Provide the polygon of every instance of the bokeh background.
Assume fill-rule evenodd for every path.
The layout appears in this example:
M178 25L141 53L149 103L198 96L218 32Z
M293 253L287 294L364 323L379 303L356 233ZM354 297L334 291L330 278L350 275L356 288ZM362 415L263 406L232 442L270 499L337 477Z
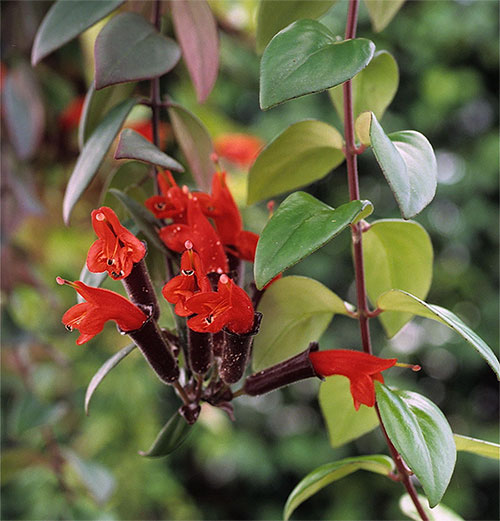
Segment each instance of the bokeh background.
M83 413L84 392L91 377L106 359L127 343L110 324L103 333L84 346L75 346L76 336L66 333L59 318L74 301L74 292L56 285L55 276L77 279L93 236L89 211L100 204L103 188L121 165L109 158L74 213L71 227L63 226L61 214L63 190L78 154L76 124L61 117L69 105L84 96L92 76L92 44L97 30L90 30L31 69L29 59L34 34L51 1L2 1L2 183L1 187L2 233L2 519L152 519L280 520L285 499L298 481L318 465L356 454L387 452L381 436L375 431L342 448L332 449L319 411L316 382L305 382L258 399L238 399L234 424L220 410L207 409L187 442L167 459L151 460L139 456L179 404L171 390L161 385L135 351L106 378L93 399L89 418ZM383 34L373 34L363 5L357 31L394 55L400 68L400 88L382 123L386 132L411 128L424 133L435 147L440 172L436 200L416 218L430 232L435 252L434 279L428 299L457 313L497 351L498 345L498 33L498 3L493 1L408 1ZM269 141L290 124L309 117L341 126L327 93L304 97L264 113L258 109L258 57L253 49L255 1L247 0L211 1L221 23L221 69L216 86L205 106L198 106L184 66L180 63L161 84L164 90L199 116L214 137L227 132L248 132ZM389 381L423 393L441 407L455 432L498 442L498 386L492 371L472 349L441 325L416 318L393 339L387 341L376 321L372 321L375 350L382 356L400 356L423 365L421 373L402 372ZM299 519L402 519L397 503L403 487L382 477L359 472L328 487L302 505L295 515ZM459 452L455 474L443 502L467 519L498 520L498 462ZM343 297L355 302L348 232L289 271L317 278ZM398 210L370 152L360 157L361 196L374 202L375 218L398 217ZM311 193L334 207L348 200L344 166L308 188ZM357 328L347 319L337 316L320 343L330 348L356 348L359 342ZM337 34L343 34L347 5L340 0L321 20ZM248 228L259 232L268 215L264 205L243 209ZM145 168L137 163L121 168L113 183L141 176ZM245 173L228 163L236 194L243 200ZM8 108L19 116L7 122L5 103L15 103L15 90L28 93L29 103ZM169 153L177 154L167 121L163 129ZM146 109L132 114L131 125L142 124L149 115ZM127 2L125 8L148 9L147 2Z

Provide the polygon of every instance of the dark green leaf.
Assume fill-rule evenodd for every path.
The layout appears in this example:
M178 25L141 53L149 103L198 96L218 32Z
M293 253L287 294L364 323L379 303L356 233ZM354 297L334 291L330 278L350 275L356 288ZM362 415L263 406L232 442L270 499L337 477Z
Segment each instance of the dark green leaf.
M380 32L387 26L397 13L402 6L405 0L365 0L365 4L367 8L372 24L373 30L376 32Z
M66 413L67 409L65 403L48 404L40 402L38 398L32 394L26 394L16 403L11 413L12 429L16 435L20 435L30 429L55 422L61 418Z
M130 344L116 353L103 364L92 378L87 388L85 396L85 411L88 416L89 412L89 405L93 394L104 378L113 368L117 366L120 361L122 360L136 348L135 344Z
M98 36L95 43L95 80L96 90L113 84L155 78L161 76L172 69L180 59L181 53L179 48L175 41L160 34L153 25L146 21L141 15L129 12L119 14L111 19L101 31Z
M381 295L377 301L377 306L383 310L410 313L435 320L444 324L452 329L474 347L474 348L490 366L500 381L500 363L491 348L473 331L454 314L450 311L437 305L429 304L414 296L406 292L398 290L392 290Z
M361 469L388 476L393 470L393 463L392 459L384 455L370 455L347 458L321 466L312 471L299 483L288 497L284 510L283 517L285 521L289 519L294 510L302 503L310 497L329 484Z
M258 243L256 252L254 270L256 286L260 289L279 273L295 264L321 247L350 225L356 218L370 203L366 201L353 201L334 209L308 194L303 192L295 192L285 199L264 228Z
M432 507L438 504L447 488L454 469L456 458L456 450L452 431L445 417L436 405L420 394L408 391L394 391L376 381L375 385L377 401L384 426L390 439L408 466L415 474L422 485Z
M325 26L315 20L298 20L284 29L273 38L264 52L261 63L260 88L260 107L265 110L291 99L308 94L322 91L340 84L353 77L370 63L375 47L370 40L360 38L339 42Z
M441 504L431 509L427 500L428 499L423 496L418 495L418 499L424 510L429 521L464 521L462 517L459 516L445 505ZM422 519L415 506L409 494L406 494L400 498L399 505L401 511L411 519L415 521L421 521Z
M51 6L38 30L33 44L31 60L33 65L39 63L42 59L80 34L117 8L124 0L59 0Z
M456 434L454 434L454 438L457 451L463 451L486 457L488 458L500 460L500 444L489 442L487 441Z
M85 144L82 150L69 180L64 197L63 208L63 216L65 224L69 224L69 219L74 206L97 172L109 149L130 111L137 102L135 99L127 99L112 109L105 117Z
M252 204L260 200L307 185L323 177L345 159L342 151L343 141L341 134L333 127L321 121L308 120L295 123L289 127L264 148L249 171L247 204Z
M145 452L143 451L139 451L139 455L147 457L160 457L165 456L171 453L179 447L184 442L191 431L192 425L189 425L177 411L169 420L161 430L149 450Z

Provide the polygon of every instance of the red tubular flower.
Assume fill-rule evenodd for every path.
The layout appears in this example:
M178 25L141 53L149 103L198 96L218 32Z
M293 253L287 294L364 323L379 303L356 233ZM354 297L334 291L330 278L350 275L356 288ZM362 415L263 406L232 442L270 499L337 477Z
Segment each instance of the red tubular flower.
M221 157L225 158L234 163L242 167L248 167L253 163L264 144L260 138L250 135L234 133L235 134L224 134L215 139L214 145L216 153Z
M188 320L187 324L193 331L215 333L226 327L232 332L238 334L248 333L254 325L254 310L250 299L246 292L232 281L227 275L223 274L219 279L217 291L201 292L194 295L186 301L186 306L192 313L198 315Z
M363 352L347 350L328 350L309 353L310 359L316 372L322 376L340 375L345 376L350 379L350 389L355 408L357 411L362 403L372 408L375 404L375 397L374 380L385 382L381 372L395 365L398 359L383 359Z
M94 242L90 248L87 257L87 267L91 272L96 273L107 271L114 280L119 280L128 276L132 270L133 264L142 260L146 253L146 249L143 243L134 236L131 232L121 225L116 215L112 209L107 207L102 207L92 212L92 223L95 231L99 239Z
M79 329L80 335L76 342L78 346L85 343L102 331L105 323L109 320L115 321L120 329L125 332L134 331L140 328L147 320L146 314L124 297L110 290L88 286L80 281L71 282L58 277L57 281L59 285L67 284L74 288L86 301L73 306L62 316L62 322L68 330Z

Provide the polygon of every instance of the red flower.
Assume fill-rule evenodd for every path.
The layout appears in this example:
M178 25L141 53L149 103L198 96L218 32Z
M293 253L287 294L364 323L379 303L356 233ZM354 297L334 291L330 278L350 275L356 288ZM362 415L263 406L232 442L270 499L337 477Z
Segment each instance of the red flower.
M112 209L107 207L102 207L92 212L92 221L93 227L99 239L92 244L87 255L87 267L91 272L96 273L107 271L114 280L119 280L128 276L132 270L133 264L138 262L145 256L146 248L142 242L136 238L133 234L120 224L118 218Z
M250 135L234 133L235 134L224 134L215 139L214 144L216 153L221 157L223 157L242 167L248 167L253 163L264 144L260 138Z
M398 359L383 359L363 352L347 350L328 350L324 351L311 352L309 356L316 372L323 376L339 375L346 376L350 381L350 389L354 404L355 409L358 410L361 403L371 407L375 405L375 397L374 380L385 382L381 372L395 365Z
M112 291L88 286L80 281L71 282L57 277L58 284L66 284L72 286L86 301L73 306L63 315L62 322L68 330L78 329L80 333L76 343L80 345L88 341L102 331L105 323L109 320L115 321L121 330L125 332L135 331L141 327L148 318L139 308L122 296Z
M73 99L65 108L60 114L58 119L61 129L66 131L71 130L78 127L80 119L83 109L85 98L82 96Z
M180 316L188 316L193 313L185 306L185 301L199 291L207 292L211 290L211 286L202 264L200 257L193 249L192 241L186 241L185 245L186 249L181 258L181 274L171 279L163 288L162 293L166 300L172 304L175 304L175 313Z
M248 333L252 329L254 322L254 311L252 303L246 292L232 281L227 275L223 274L219 279L217 291L201 292L194 295L186 301L186 307L197 316L190 318L186 324L194 331L216 333L226 326L231 332L239 334Z

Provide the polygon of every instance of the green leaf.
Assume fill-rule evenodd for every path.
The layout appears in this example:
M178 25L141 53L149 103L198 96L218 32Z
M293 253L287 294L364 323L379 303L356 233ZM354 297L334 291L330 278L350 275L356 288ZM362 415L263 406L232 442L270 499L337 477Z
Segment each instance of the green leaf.
M85 144L82 150L69 180L64 197L63 206L63 218L65 223L69 225L69 219L74 206L97 172L109 149L130 111L137 102L135 99L127 99L116 106L108 113Z
M423 496L418 495L419 501L427 515L429 521L464 521L462 517L459 516L445 505L441 504L431 509L427 500L428 499ZM400 498L399 505L401 511L411 519L415 521L421 521L421 517L416 508L409 494L405 494Z
M44 18L36 34L32 50L31 61L33 66L40 62L42 59L80 34L113 11L125 1L123 0L58 0L51 7Z
M34 394L27 393L17 402L12 410L10 418L13 432L18 436L31 429L40 426L53 423L59 420L67 412L67 406L61 402L54 404L50 404L42 403Z
M190 111L178 104L170 103L168 110L169 116L174 132L177 141L182 151L191 170L194 179L199 189L206 192L210 190L212 177L215 169L211 156L214 150L213 144L210 136L204 124Z
M500 460L500 446L499 444L462 435L454 434L454 438L457 451L463 451L471 453L493 459Z
M356 118L362 113L366 111L371 111L380 119L396 94L399 82L399 75L397 63L391 54L386 51L380 51L375 53L373 58L366 68L356 75L352 80L352 93L354 117ZM339 115L342 120L344 119L343 112L343 90L342 86L337 86L329 91L330 96Z
M51 463L49 457L36 450L30 448L18 447L20 448L4 449L2 451L2 455L0 481L2 487L15 478L20 471L40 465L46 466L50 469Z
M407 391L394 391L376 381L375 385L377 401L384 426L391 441L402 456L405 462L419 480L429 500L429 504L433 507L438 504L447 488L454 469L456 458L456 450L452 431L444 415L434 403L418 393Z
M261 235L257 245L254 268L255 282L258 288L262 289L267 283L284 270L292 266L321 247L349 226L356 218L370 203L366 201L352 201L334 209L305 192L295 192L286 198L268 222Z
M261 54L274 35L291 23L299 19L316 19L329 10L331 6L335 3L335 0L260 0L257 15L256 42L257 53Z
M387 476L393 471L393 463L392 459L384 455L370 455L347 458L318 467L301 480L288 497L284 510L283 517L285 521L289 519L294 510L307 499L329 484L361 469Z
M372 23L373 30L376 32L380 32L387 26L397 13L402 6L405 0L364 0Z
M252 204L266 198L307 185L323 177L344 160L342 149L343 145L343 139L340 133L333 127L321 121L308 120L295 123L289 127L266 146L256 159L249 172L247 204Z
M162 35L155 27L138 14L127 12L119 14L111 19L100 32L95 43L95 81L96 89L119 83L155 78L159 77L171 70L179 61L181 54L180 49L175 41Z
M103 364L92 378L87 388L85 396L85 403L84 408L87 415L89 414L89 407L90 401L95 391L107 374L122 360L136 348L135 344L130 344L116 353Z
M184 172L183 166L174 159L163 152L146 138L137 132L131 129L123 129L114 155L115 159L128 159L137 160L179 172Z
M398 290L392 290L381 295L377 301L377 306L384 311L396 311L410 313L437 321L448 326L465 339L483 358L490 366L500 381L500 363L491 348L473 331L460 319L450 311L437 305L429 304L414 296L406 292Z
M414 131L401 131L387 136L373 114L371 115L370 136L371 144L378 163L395 197L403 217L409 219L415 216L429 204L435 195L437 183L437 167L435 155L431 145L423 135Z
M177 411L168 421L161 430L152 445L148 451L138 451L141 456L153 458L165 456L171 453L179 447L184 442L191 431L192 425L189 425Z
M368 230L363 233L363 249L365 260L365 267L366 285L369 298L374 305L380 295L391 289L398 289L406 291L422 299L426 297L430 287L432 279L433 250L430 237L422 226L414 221L392 220L382 220L373 222ZM412 318L412 314L386 312L378 316L388 336L392 337Z
M296 276L289 276L277 280L265 291L257 309L264 314L259 333L255 338L253 346L253 359L252 366L254 371L259 371L282 361L297 354L306 349L310 342L317 341L328 326L335 313L348 314L348 308L353 308L318 281L306 277Z
M379 422L374 408L361 405L360 409L356 411L353 405L353 400L350 391L350 384L348 378L341 376L330 376L321 384L319 394L319 401L323 417L326 423L328 431L330 443L332 447L336 448L356 439L369 432L378 426Z
M367 66L373 55L375 46L370 40L359 38L339 42L325 26L315 20L298 20L277 34L271 41L264 52L261 62L260 87L260 106L264 110L289 100L308 94L323 91L349 80Z

